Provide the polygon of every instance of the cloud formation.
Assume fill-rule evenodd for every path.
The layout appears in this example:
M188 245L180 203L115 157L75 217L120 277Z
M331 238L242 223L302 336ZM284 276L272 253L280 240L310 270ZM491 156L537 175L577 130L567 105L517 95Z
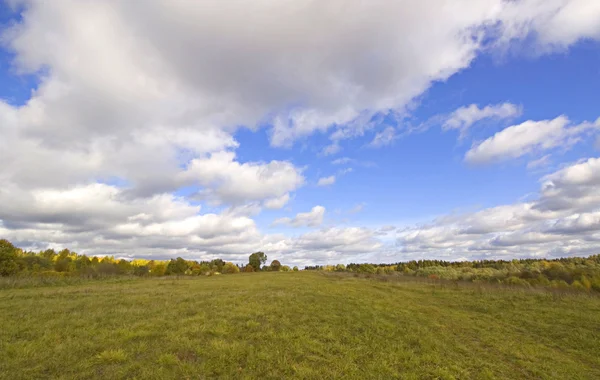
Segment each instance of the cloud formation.
M594 254L597 250L600 237L600 168L600 158L592 158L566 167L543 178L538 199L532 202L518 203L488 208L477 212L458 215L448 215L438 218L428 225L411 227L400 232L397 243L403 253L410 257L434 257L450 259L456 259L461 257L499 259L510 257L555 257Z
M286 217L277 219L273 223L273 225L288 225L294 227L316 227L322 224L325 212L325 208L322 206L315 206L308 212L303 213L299 213L293 218Z
M372 230L358 227L319 229L294 238L261 233L252 217L263 209L282 209L305 182L303 171L290 160L242 161L236 153L240 143L233 137L237 130L267 128L272 147L287 147L314 133L328 133L330 155L340 151L344 140L372 133L377 115L403 111L429 87L468 67L481 52L503 50L515 43L530 43L539 54L564 49L582 39L600 39L600 4L583 0L480 0L457 0L434 7L421 1L309 1L199 2L156 0L143 2L81 1L11 1L22 16L2 34L2 42L14 55L14 72L33 75L39 83L22 105L0 101L0 235L24 246L62 245L90 253L153 257L171 256L241 258L258 248L284 255L290 263L345 262L352 255L362 255L384 249ZM504 141L516 133L531 136L532 124L513 126L473 148L466 161L480 162L521 155L570 142L593 127L588 124L571 126L558 119L535 125L548 134L535 135L517 147L505 147ZM551 179L540 200L528 209L565 207L579 216L597 198L592 186L565 185L573 173ZM455 115L448 127L463 130L482 117L512 117L517 111L507 104L489 108L470 107ZM560 229L594 225L594 216L565 219ZM374 137L374 145L384 145L394 140L394 131L385 130ZM333 184L335 176L319 179L321 185ZM219 205L219 211L204 212L206 205ZM577 174L591 169L573 169Z
M336 177L335 175L331 175L333 176L323 177L319 178L318 183L317 181L317 186L329 186L335 183L336 179Z
M474 124L485 119L502 119L513 118L520 115L522 111L521 107L515 105L510 103L501 103L503 104L492 105L488 105L482 108L475 104L459 108L449 115L442 125L442 130L459 130L461 139L465 137L469 128Z
M533 121L529 120L517 125L511 126L497 133L493 136L474 146L465 154L465 161L472 163L482 163L520 157L532 153L541 153L560 146L563 149L568 149L581 140L584 135L590 132L595 133L600 132L600 117L595 123L585 122L574 126L566 116L560 116L551 120Z

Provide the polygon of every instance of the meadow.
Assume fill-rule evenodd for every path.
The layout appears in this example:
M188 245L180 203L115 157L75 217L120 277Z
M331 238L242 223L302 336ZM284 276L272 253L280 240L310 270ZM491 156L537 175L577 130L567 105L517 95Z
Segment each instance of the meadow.
M569 292L559 293L547 290L410 280L401 276L395 278L309 271L293 272L265 272L215 276L146 278L123 277L113 280L93 280L0 289L0 379L125 379L291 378L360 379L375 378L434 379L600 379L600 298L594 293Z

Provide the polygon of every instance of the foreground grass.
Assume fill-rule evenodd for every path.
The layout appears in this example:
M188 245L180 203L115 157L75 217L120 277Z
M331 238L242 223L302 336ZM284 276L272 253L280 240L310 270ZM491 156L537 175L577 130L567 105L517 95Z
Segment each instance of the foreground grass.
M600 298L583 295L563 295L507 289L447 288L419 282L382 282L368 279L301 272L297 273L264 273L180 279L142 279L125 282L90 282L66 286L0 290L0 379L82 378L108 379L129 378L147 379L216 378L441 378L524 379L528 378L587 379L600 378Z

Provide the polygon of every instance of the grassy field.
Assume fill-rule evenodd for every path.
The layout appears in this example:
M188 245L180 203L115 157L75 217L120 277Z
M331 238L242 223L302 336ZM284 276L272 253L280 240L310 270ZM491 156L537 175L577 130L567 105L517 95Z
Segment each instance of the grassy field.
M73 285L0 290L0 379L78 378L196 379L209 378L307 378L506 379L511 378L600 379L600 298L577 294L557 296L549 292L491 288L441 286L411 281L383 282L379 280L305 272L290 273L258 273L174 279L143 279L115 282L94 281Z

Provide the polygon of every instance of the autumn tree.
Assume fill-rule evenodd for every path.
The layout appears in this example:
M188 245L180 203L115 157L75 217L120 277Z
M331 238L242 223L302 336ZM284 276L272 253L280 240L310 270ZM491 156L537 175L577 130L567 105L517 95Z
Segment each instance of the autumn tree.
M273 260L270 266L272 271L280 271L281 269L281 263L277 260Z
M228 262L223 266L222 271L222 273L226 274L230 274L239 273L240 270L239 269L234 263Z

